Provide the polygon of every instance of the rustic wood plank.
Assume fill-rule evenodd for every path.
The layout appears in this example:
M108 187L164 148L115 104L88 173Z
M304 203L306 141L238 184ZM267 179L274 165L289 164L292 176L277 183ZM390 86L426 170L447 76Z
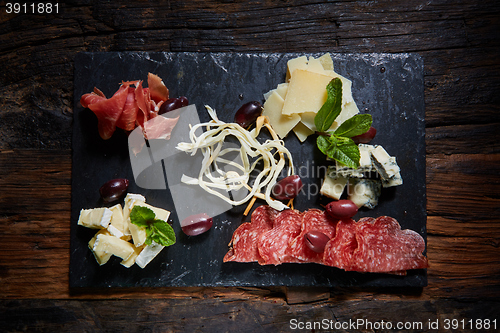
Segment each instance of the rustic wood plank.
M429 326L430 322L438 322L439 330L444 330L445 319L488 319L493 320L497 317L498 301L491 299L484 300L474 303L452 300L407 301L403 303L395 301L359 302L355 300L342 299L326 303L299 305L288 305L282 301L234 301L228 302L219 299L185 300L129 300L79 301L66 300L0 301L0 309L10 320L4 324L5 331L142 331L146 330L176 332L289 332L293 330L321 331L322 330L347 332L360 331L373 331L376 324L390 323L393 328L378 331L396 331L396 325L404 325L397 331L436 332L436 328ZM453 332L471 332L470 327L454 329Z
M453 155L433 155L427 157L427 210L429 215L438 215L443 217L460 219L466 221L488 219L496 215L500 204L500 191L498 174L500 158L500 154L457 154Z

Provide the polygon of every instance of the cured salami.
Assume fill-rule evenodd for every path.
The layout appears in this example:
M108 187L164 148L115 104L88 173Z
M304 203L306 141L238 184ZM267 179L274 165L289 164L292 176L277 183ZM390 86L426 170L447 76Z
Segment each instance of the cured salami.
M303 215L302 213L296 210L285 210L277 214L277 215L272 229L260 235L258 242L258 250L264 264L270 264L277 265L287 261L285 252L292 241L297 237L301 230Z
M358 223L356 230L356 238L358 246L354 252L352 258L351 265L348 270L367 272L387 272L400 271L412 269L428 268L428 261L422 254L425 249L425 244L423 238L417 233L411 230L402 230L397 220L391 217L383 216L376 219Z
M325 247L323 259L323 263L326 265L335 267L345 269L350 267L353 254L357 247L356 232L356 222L350 218L345 220L340 220L336 227L336 234L334 238L329 241Z
M258 241L260 236L273 228L275 219L278 212L272 208L266 205L262 205L255 209L251 216L251 222L247 222L240 225L235 231L229 245L230 249L224 257L223 261L226 262L232 261L237 262L255 262L264 263L264 262L258 251Z
M292 241L285 253L289 258L289 262L306 262L323 263L323 254L312 251L306 244L304 236L310 231L319 231L326 235L331 239L335 236L337 220L332 219L323 211L316 209L310 209L304 213L300 234Z
M284 263L317 263L339 268L347 271L370 272L397 274L405 274L406 270L428 268L427 258L423 254L425 247L425 242L419 234L410 230L402 230L397 220L391 217L385 216L375 218L367 217L360 219L358 223L351 219L346 219L338 221L330 218L325 212L317 209L311 209L302 213L295 210L286 210L279 212L267 206L260 206L253 211L250 222L241 224L234 233L230 245L230 249L224 258L224 262L232 261L241 262L257 262L263 265L278 265ZM322 254L315 252L306 245L305 235L312 231L317 231L326 235L330 238Z

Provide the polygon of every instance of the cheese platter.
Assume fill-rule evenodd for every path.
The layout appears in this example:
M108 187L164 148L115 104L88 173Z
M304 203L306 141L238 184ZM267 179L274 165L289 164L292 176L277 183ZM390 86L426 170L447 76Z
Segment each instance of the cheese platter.
M248 101L261 101L264 105L266 94L287 80L287 61L303 56L320 58L324 53L310 54L287 53L210 53L128 52L124 53L79 53L75 60L72 189L70 287L166 287L189 286L293 286L370 287L374 286L421 287L427 284L425 269L410 270L404 275L352 272L313 263L289 263L278 265L262 265L258 263L224 262L233 233L242 223L250 221L250 214L244 215L246 205L233 206L213 217L213 227L208 232L193 237L182 233L177 208L176 193L170 190L175 184L165 180L165 184L156 188L144 187L135 179L129 148L130 134L124 131L116 131L109 139L103 140L99 132L95 115L80 104L80 97L97 87L107 96L111 96L122 82L142 79L150 73L159 75L172 96L187 96L201 122L210 121L210 115L205 109L206 104L213 107L219 119L228 123L233 121L236 110ZM384 188L376 206L359 208L356 219L389 215L398 220L402 228L414 230L425 239L426 232L425 161L425 114L423 90L423 61L417 54L342 54L330 53L335 71L352 81L352 97L361 114L371 113L377 134L374 144L382 146L392 155L396 156L404 180L400 186ZM108 205L99 197L99 188L108 181L117 178L129 179L128 192L143 195L149 204L171 212L168 218L176 237L176 243L162 251L145 267L124 267L118 258L111 258L106 265L99 265L88 245L96 231L78 225L81 210ZM290 132L282 141L293 157L293 164L297 174L301 176L304 190L294 200L294 208L302 212L312 208L323 209L328 202L320 192L328 164L326 156L317 148L315 134L302 139ZM258 198L252 209L267 202Z

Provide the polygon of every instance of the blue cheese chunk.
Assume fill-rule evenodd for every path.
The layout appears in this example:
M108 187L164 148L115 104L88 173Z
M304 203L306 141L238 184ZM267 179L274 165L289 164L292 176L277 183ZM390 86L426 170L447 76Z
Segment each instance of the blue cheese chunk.
M150 245L145 246L144 248L137 257L136 256L135 262L139 267L143 268L153 260L161 251L164 247L163 245L157 244L157 243L153 241Z
M403 184L403 180L399 171L396 175L386 180L382 179L382 187L386 188L389 187L398 186Z
M105 207L100 208L88 209L81 209L78 221L78 225L80 225L88 228L97 229L107 228L110 223L112 216L112 211Z
M361 144L358 145L360 156L359 167L355 169L345 166L336 161L336 166L334 172L330 172L330 176L352 177L357 178L365 178L365 174L376 170L372 162L371 156L371 152L376 148L373 145Z
M341 176L331 177L327 174L323 182L322 186L320 190L320 194L336 200L339 200L344 191L347 184L348 180L347 178Z
M396 158L389 155L385 149L381 146L376 146L376 148L371 151L371 159L375 168L383 180L388 180L396 176L400 171L400 169L396 162Z
M348 194L348 199L355 203L358 208L364 206L368 208L373 209L378 203L378 199L381 193L381 184L380 180L368 179L360 179L352 178L349 179Z

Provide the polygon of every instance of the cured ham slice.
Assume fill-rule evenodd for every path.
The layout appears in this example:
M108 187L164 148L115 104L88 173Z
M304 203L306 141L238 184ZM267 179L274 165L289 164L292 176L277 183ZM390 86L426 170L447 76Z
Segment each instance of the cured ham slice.
M137 113L139 109L135 100L135 88L132 87L128 87L128 92L126 101L121 115L116 124L116 126L127 131L132 131L136 126Z
M397 220L391 217L386 216L382 216L375 219L358 223L356 230L356 238L358 245L353 254L351 264L348 270L367 272L388 272L427 268L428 264L427 258L422 254L425 249L425 243L422 237L417 233L411 230L402 230Z
M290 244L300 233L303 218L303 214L296 210L284 210L277 215L272 229L260 235L258 242L258 251L265 264L270 264L277 265L287 261L285 252Z
M326 235L331 239L335 236L337 220L334 220L327 216L326 212L316 209L311 209L304 213L300 234L293 240L286 251L286 255L290 257L289 260L296 259L293 261L302 262L307 262L322 263L323 259L323 253L318 253L313 251L306 245L305 234L311 231L319 231Z
M123 82L117 92L109 99L96 87L92 93L82 95L80 102L84 108L88 108L94 112L98 119L98 127L101 138L105 140L110 138L117 127L127 131L133 131L138 125L144 129L146 123L157 116L161 104L167 100L169 93L167 88L156 74L148 73L148 87L144 88L141 80ZM173 128L178 121L170 120L162 122L169 128ZM153 132L152 128L149 132Z
M156 75L151 73L148 73L148 86L150 93L151 99L157 103L157 105L161 101L166 101L169 97L169 91L159 76Z
M272 229L274 224L274 221L278 212L272 208L266 205L262 205L255 209L251 216L251 222L247 222L240 225L234 232L230 244L230 249L223 259L224 262L234 261L237 262L257 262L262 263L264 262L258 251L258 240L260 235Z
M128 86L122 85L118 91L109 99L105 99L94 103L88 104L88 108L94 112L97 117L98 121L98 130L101 137L105 140L110 138L114 132L116 128L116 123L119 118L120 117L126 102L128 94Z

